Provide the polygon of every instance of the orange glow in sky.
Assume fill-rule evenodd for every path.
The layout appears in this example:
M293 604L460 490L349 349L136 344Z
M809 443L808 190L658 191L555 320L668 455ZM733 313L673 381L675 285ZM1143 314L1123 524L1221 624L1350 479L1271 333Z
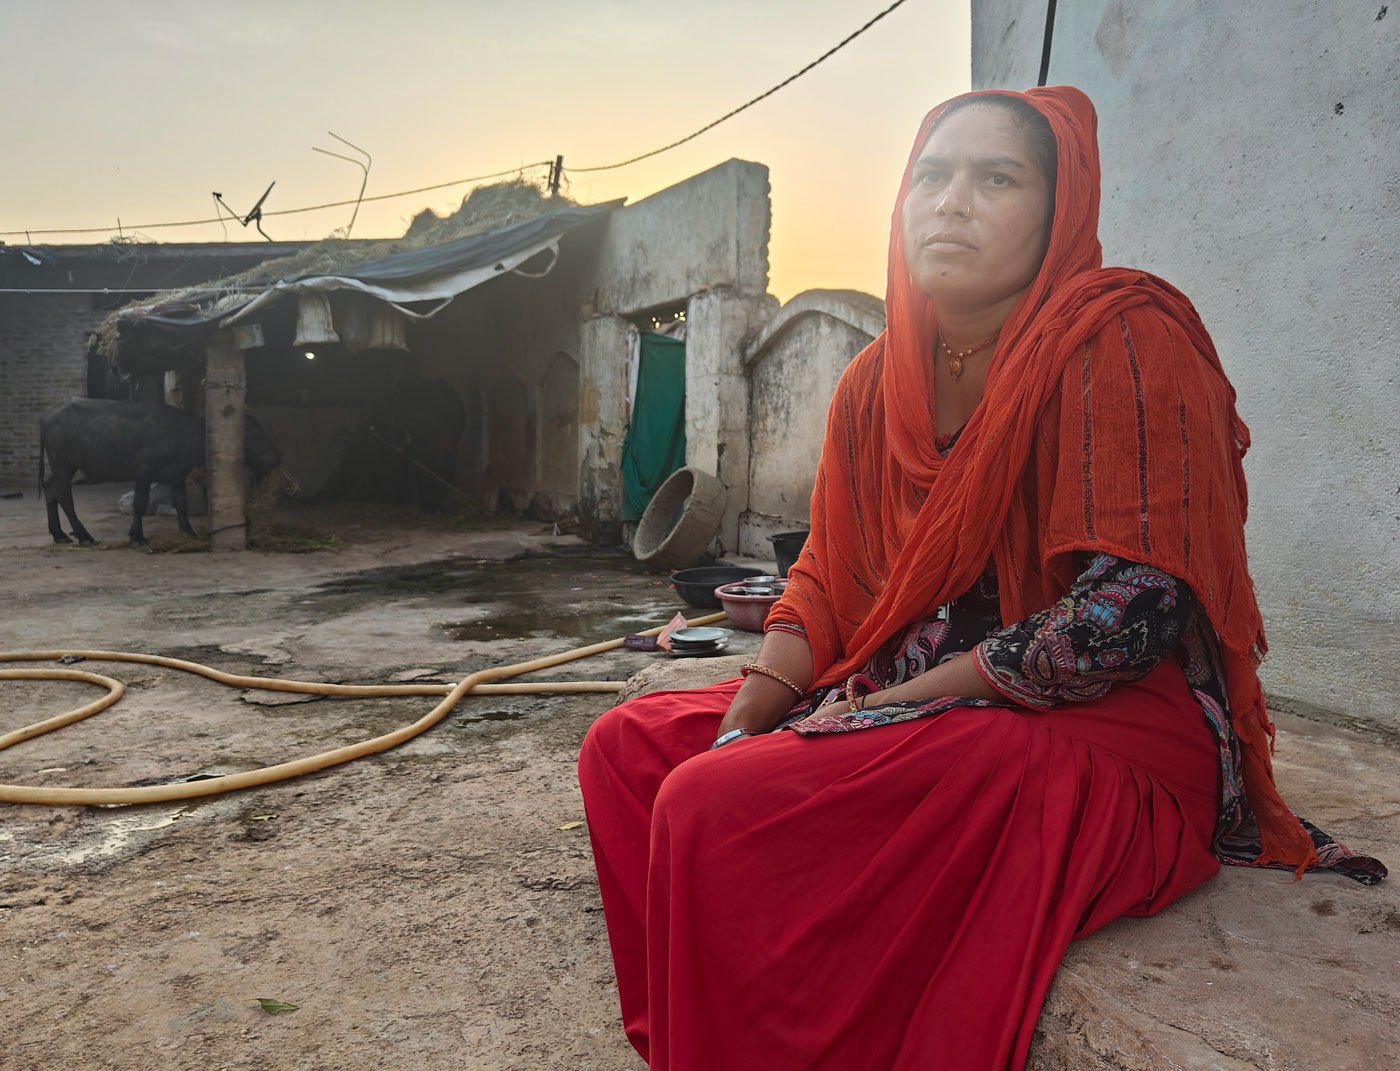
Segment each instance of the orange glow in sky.
M330 2L199 4L131 0L110 6L66 0L5 0L6 56L0 67L0 124L9 151L0 183L0 228L111 227L111 235L32 234L35 243L98 242L143 223L212 217L211 190L244 212L275 178L269 211L355 197L361 172L310 148L344 149L325 133L332 129L374 155L367 194L387 193L564 156L566 169L612 163L673 141L774 85L812 60L886 6L889 0L650 2ZM581 202L643 197L734 156L768 165L772 190L771 291L784 300L809 287L854 288L881 295L892 197L918 121L930 106L969 87L968 0L910 0L832 58L774 96L677 150L620 170L570 176L568 192ZM361 206L354 237L398 236L422 207L450 213L468 189L463 187ZM277 240L321 239L350 221L350 208L266 220L267 233ZM216 225L139 232L162 241L219 241L224 231ZM229 224L229 240L258 240L257 233Z

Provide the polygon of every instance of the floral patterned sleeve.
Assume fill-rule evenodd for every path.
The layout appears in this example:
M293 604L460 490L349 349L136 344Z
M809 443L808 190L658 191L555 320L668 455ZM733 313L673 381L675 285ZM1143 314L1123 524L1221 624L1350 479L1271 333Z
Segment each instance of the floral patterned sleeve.
M1117 683L1142 679L1176 648L1190 620L1197 601L1187 584L1160 569L1099 553L1092 558L1067 595L1050 608L992 634L974 647L975 665L989 685L1019 705L1045 709L1061 703L1088 701L1102 696Z

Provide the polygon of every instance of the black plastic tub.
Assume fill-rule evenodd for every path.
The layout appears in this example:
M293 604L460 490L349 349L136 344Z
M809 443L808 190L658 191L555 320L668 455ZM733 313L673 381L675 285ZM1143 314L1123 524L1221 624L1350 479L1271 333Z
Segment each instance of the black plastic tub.
M685 602L698 608L721 609L720 601L713 591L721 585L743 580L751 577L764 575L764 570L752 567L728 566L709 566L684 569L673 573L670 578L672 585Z
M791 567L795 562L810 532L804 531L781 533L770 536L769 540L773 543L778 572L781 577L787 577Z

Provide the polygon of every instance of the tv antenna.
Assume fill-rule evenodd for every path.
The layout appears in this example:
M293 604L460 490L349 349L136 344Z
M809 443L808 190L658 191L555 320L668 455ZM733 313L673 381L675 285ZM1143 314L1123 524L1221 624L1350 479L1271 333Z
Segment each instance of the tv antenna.
M274 240L261 228L262 212L262 207L275 185L274 179L246 216L241 217L224 202L220 192L214 191L212 195L218 205L222 205L241 225L245 227L253 223L261 235L270 242Z

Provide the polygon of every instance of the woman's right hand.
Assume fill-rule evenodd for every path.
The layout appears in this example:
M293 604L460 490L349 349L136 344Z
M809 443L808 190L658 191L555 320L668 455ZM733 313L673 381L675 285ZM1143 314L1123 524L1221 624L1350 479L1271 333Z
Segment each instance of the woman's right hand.
M717 735L741 728L757 733L768 733L779 723L798 699L797 695L783 684L757 673L750 673L722 720Z
M791 688L777 680L756 672L750 672L720 723L717 737L735 729L746 729L755 733L768 733L777 725L801 697ZM766 635L755 662L783 675L799 687L807 688L812 676L812 663L810 646L804 637L782 630L773 630Z

